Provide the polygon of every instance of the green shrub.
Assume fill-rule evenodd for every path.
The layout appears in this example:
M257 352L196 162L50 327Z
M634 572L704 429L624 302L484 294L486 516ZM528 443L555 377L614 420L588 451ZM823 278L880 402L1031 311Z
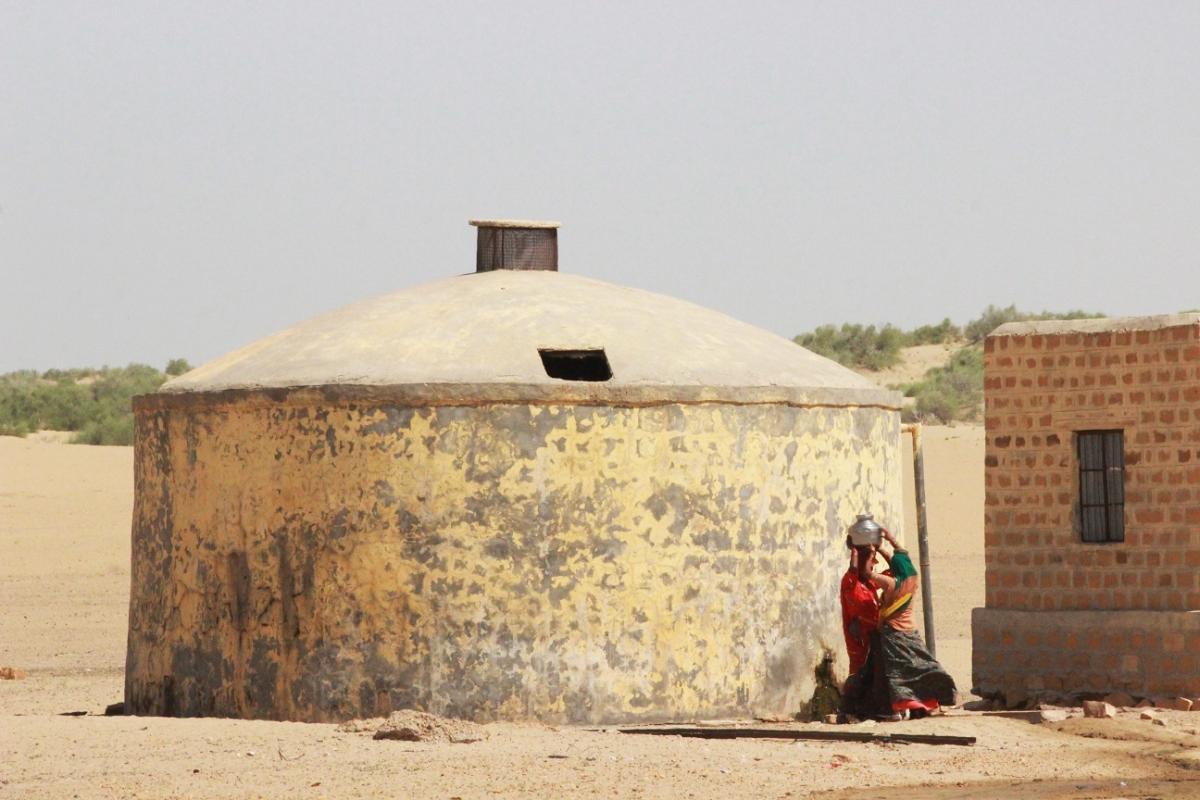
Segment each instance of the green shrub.
M124 414L106 414L89 422L71 438L70 443L75 444L106 445L132 445L134 424L132 413Z
M185 373L191 370L192 368L188 361L183 358L176 358L169 361L166 366L165 370L166 375L174 377Z
M0 376L0 430L5 435L23 436L32 430L30 422L36 418L36 404L32 395L38 384L38 374L32 371L19 371Z
M968 346L957 351L946 366L934 368L928 371L922 380L904 387L905 395L916 399L912 410L906 410L905 416L910 420L944 424L955 421L967 421L976 419L983 399L983 351L979 346Z
M92 397L89 388L66 378L52 385L39 385L34 388L32 394L32 402L37 411L35 422L38 429L48 429L64 431L79 430L88 420Z
M810 333L798 335L793 339L796 343L818 354L832 359L846 366L872 370L880 370L898 363L900 347L904 346L905 336L900 330L890 325L884 325L880 330L873 326L846 323L839 328L831 325L820 326Z
M990 333L1001 325L1009 322L1056 319L1082 319L1104 317L1103 313L1088 312L1076 309L1063 312L1048 312L1034 313L1022 312L1013 305L1003 308L989 305L979 318L967 323L963 329L964 337L971 343L980 343Z
M58 382L68 379L72 381L78 381L90 377L96 373L96 370L92 368L80 368L62 369L52 368L42 373L41 378L48 381Z
M934 325L926 325L917 327L905 335L905 346L909 346L950 343L956 341L962 337L962 330L948 318L944 318L941 323Z
M133 364L122 368L49 370L41 375L31 370L0 375L0 434L22 435L41 429L77 431L71 442L95 444L131 444L133 425L131 402L132 396L153 392L166 380L166 374L146 365Z
M5 436L24 437L31 432L24 423L14 423L0 422L0 436Z

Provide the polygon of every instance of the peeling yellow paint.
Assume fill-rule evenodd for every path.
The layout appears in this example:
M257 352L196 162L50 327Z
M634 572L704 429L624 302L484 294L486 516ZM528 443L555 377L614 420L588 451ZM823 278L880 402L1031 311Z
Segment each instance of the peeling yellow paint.
M844 566L843 525L864 509L900 525L899 414L889 409L710 404L629 407L501 404L466 407L407 408L382 404L305 400L261 403L211 402L138 408L133 566L126 701L133 713L203 714L316 721L380 714L403 706L473 718L597 722L796 712L813 692L813 670L827 649L843 660L836 587Z

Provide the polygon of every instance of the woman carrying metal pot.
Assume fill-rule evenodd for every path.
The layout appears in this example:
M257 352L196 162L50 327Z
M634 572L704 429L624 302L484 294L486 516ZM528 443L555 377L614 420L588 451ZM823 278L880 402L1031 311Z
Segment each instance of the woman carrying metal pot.
M841 595L844 628L850 660L850 675L843 689L843 712L854 716L896 719L923 717L942 706L956 704L956 688L952 678L928 651L916 631L914 609L919 583L919 575L908 554L890 532L876 523L870 514L861 514L850 528L847 543L851 550L851 567L842 578ZM875 571L876 556L882 556L889 567L881 572Z

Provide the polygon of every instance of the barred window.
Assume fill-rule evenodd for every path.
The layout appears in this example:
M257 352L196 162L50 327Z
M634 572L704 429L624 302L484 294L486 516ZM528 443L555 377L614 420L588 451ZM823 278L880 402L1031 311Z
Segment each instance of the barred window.
M1124 469L1123 430L1105 430L1101 431L1080 431L1077 435L1080 476L1079 513L1081 538L1085 543L1124 542Z

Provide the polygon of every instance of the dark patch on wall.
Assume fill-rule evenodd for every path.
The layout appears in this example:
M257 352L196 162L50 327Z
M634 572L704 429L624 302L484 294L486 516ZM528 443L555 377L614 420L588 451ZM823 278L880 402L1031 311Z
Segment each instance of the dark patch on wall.
M231 617L237 630L243 633L249 628L251 575L245 551L232 551L227 556L227 579L229 591Z
M171 679L166 702L174 706L171 715L186 716L209 716L215 713L217 694L231 675L231 670L226 670L227 664L214 641L209 647L197 646L173 645L171 651Z
M257 714L277 718L281 710L276 707L276 693L279 675L276 657L279 649L277 640L269 637L256 637L253 642L245 690L246 698L250 708L255 709Z
M669 508L673 513L674 517L667 529L673 534L677 541L688 525L690 519L695 515L703 516L705 504L696 502L689 492L678 484L673 483L659 489L642 503L654 516L657 521L661 521Z
M389 406L383 406L374 410L384 415L384 419L360 427L360 433L366 435L377 435L390 436L400 431L409 429L411 425L414 409Z
M791 470L798 448L796 441L791 441L786 445L784 450L788 469Z
M660 494L655 494L645 500L642 505L650 511L656 521L661 521L668 509L665 499Z
M420 596L424 590L424 583L426 576L426 572L414 572L409 579L410 590L413 595Z
M485 542L483 548L484 554L490 557L498 559L509 559L512 555L512 551L511 542L502 536L494 536Z
M386 507L394 506L396 502L396 497L392 486L387 480L377 480L374 485L374 492L378 501Z
M189 466L195 466L197 458L198 436L196 418L188 416L186 419L184 430L186 447L186 458Z
M281 533L277 533L274 540L274 548L277 561L277 573L279 584L279 599L281 607L279 639L288 647L301 637L300 620L295 599L304 592L298 591L291 561L292 548L288 547L288 539Z
M732 547L732 540L728 533L719 529L710 529L705 531L693 534L691 538L693 543L711 553L729 551Z
M624 552L626 548L625 543L618 538L614 537L608 538L602 538L594 537L591 541L591 553L592 557L609 563L615 562Z
M343 508L335 513L328 524L328 538L335 540L343 537L349 533L351 528L348 522L349 513L347 509Z
M398 531L403 534L407 535L411 535L420 530L421 526L420 518L405 507L399 507L395 514L395 519Z
M606 638L603 649L608 666L613 669L619 669L623 666L617 645L611 640Z
M716 573L733 575L737 573L739 562L737 556L728 555L717 557L713 562L713 568Z
M310 709L322 719L336 719L352 717L355 706L348 700L352 696L348 682L355 671L350 663L344 663L339 657L341 645L333 643L322 643L305 654L301 660L297 677L291 685L292 702L298 708Z

